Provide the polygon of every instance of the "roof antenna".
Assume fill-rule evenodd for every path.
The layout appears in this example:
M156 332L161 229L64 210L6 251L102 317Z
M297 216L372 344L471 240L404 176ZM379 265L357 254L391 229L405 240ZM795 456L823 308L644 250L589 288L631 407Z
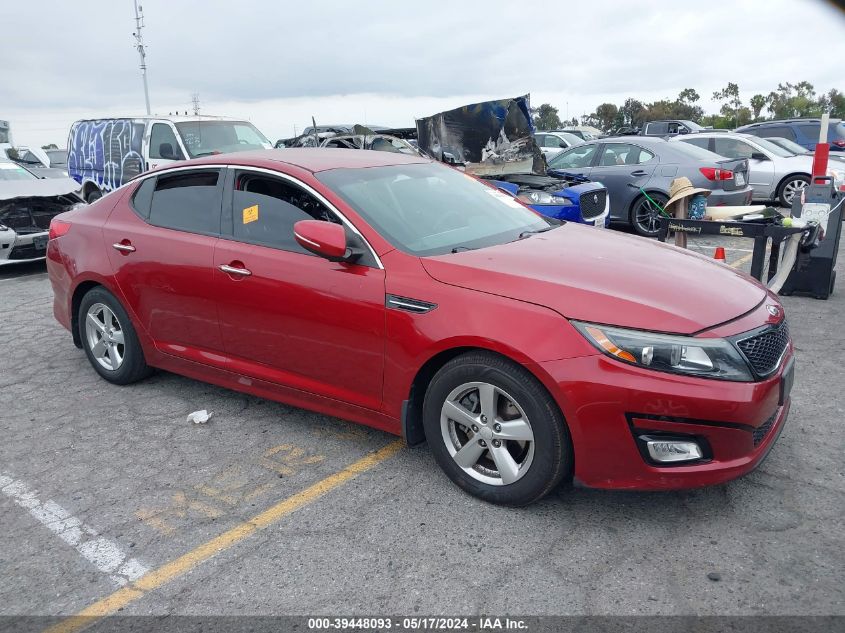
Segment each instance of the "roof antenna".
M135 17L136 25L136 29L133 35L136 41L136 48L140 57L140 67L142 74L146 108L146 113L149 117L151 113L147 79L145 57L145 46L142 37L142 30L144 26L143 8L138 4L138 0L134 0Z

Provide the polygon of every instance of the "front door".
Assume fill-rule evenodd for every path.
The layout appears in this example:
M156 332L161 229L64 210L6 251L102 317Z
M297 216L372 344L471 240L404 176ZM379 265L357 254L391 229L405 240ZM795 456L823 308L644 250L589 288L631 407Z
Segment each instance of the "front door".
M631 143L607 143L602 146L601 154L590 175L591 179L607 186L611 207L611 216L613 220L628 221L628 210L632 201L640 194L640 189L645 187L651 178L658 163L654 154L639 146Z
M151 126L147 143L148 149L148 162L150 170L169 165L180 160L185 160L186 157L181 147L174 129L171 123L167 121L155 121Z
M222 353L222 343L217 318L213 281L213 255L219 232L222 195L221 169L198 169L145 178L124 204L119 204L111 214L103 230L116 281L136 322L149 334L158 349L169 354L200 361L209 352Z
M230 234L218 243L214 257L214 271L219 300L218 310L224 346L232 368L239 373L371 409L378 409L381 404L384 352L385 318L385 290L384 271L373 258L357 264L334 263L306 252L294 239L293 224L307 218L341 223L339 217L321 201L293 181L246 169L235 171L227 188L223 232Z

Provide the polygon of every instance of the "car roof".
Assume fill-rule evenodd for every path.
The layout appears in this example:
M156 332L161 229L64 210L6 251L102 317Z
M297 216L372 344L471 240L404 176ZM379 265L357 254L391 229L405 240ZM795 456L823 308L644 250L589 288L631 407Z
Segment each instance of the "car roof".
M76 123L98 121L125 120L164 120L176 123L189 122L234 121L243 122L247 119L242 119L224 116L202 115L159 114L161 115L138 115L120 116L104 117L88 119L80 119Z
M822 118L816 117L809 117L807 118L796 118L778 119L756 122L744 125L737 129L746 129L760 127L774 124L795 123L820 123ZM842 120L838 118L829 118L830 124L836 124Z
M183 164L226 164L264 167L272 169L277 167L279 163L295 166L313 172L318 172L337 168L353 169L433 162L432 160L400 153L369 150L360 150L340 148L285 148L238 152L206 156Z

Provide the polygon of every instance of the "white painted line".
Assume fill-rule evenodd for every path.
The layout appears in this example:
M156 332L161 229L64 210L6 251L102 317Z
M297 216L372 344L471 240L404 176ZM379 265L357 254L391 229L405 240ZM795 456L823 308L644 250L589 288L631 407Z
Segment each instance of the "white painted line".
M128 582L136 580L147 573L148 569L135 558L127 558L127 553L116 543L98 534L96 530L84 524L63 507L51 500L41 501L36 495L23 481L15 479L6 473L0 473L0 490L19 506L25 509L43 525L65 542L75 548L79 554L118 585L123 586Z

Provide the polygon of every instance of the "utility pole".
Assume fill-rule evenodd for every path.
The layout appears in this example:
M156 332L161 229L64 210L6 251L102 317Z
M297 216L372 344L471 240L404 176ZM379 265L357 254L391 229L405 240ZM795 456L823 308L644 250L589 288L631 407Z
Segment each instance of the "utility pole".
M135 17L136 25L136 29L133 35L136 41L136 48L140 57L140 67L142 75L144 90L146 109L147 116L151 114L150 104L146 72L145 53L145 48L142 37L142 29L144 28L143 17L143 9L138 4L138 0L134 0Z
M192 97L193 113L196 117L200 115L200 106L199 93L193 93Z

